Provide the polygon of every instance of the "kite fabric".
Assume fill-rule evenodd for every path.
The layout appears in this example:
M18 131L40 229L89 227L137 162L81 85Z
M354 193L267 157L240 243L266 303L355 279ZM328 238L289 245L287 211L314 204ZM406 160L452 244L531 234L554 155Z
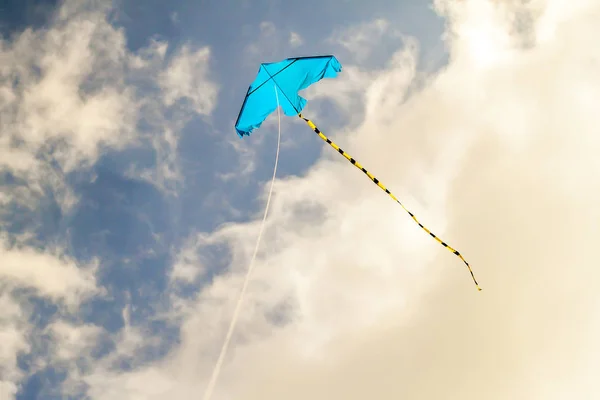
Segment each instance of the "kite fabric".
M276 108L277 104L273 89L274 84L279 96L280 104L286 116L293 116L299 114L304 108L307 101L299 95L298 91L305 89L324 78L335 78L342 68L338 60L333 55L320 56L289 58L279 62L261 64L256 78L249 88L240 111L235 127L239 137L249 136L253 130L259 128L264 121Z
M312 121L304 117L301 113L307 101L298 95L298 91L306 88L324 78L335 78L343 67L334 56L323 56L291 58L275 63L262 63L256 78L249 88L237 119L235 127L240 138L250 135L253 130L259 128L269 114L276 110L278 103L277 96L281 100L286 99L279 104L287 116L295 115L304 120L311 129L323 140L361 171L393 200L400 205L421 228L439 243L462 260L468 269L477 289L482 291L469 264L459 251L450 246L422 224L411 211L406 208L401 201L372 174L366 170L363 166L323 134Z

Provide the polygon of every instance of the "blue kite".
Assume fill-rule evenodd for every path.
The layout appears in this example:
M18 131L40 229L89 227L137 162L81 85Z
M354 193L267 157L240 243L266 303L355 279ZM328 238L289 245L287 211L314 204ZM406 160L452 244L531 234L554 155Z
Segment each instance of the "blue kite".
M417 220L414 214L372 174L366 170L363 166L323 134L310 119L304 118L301 113L305 106L307 101L297 93L324 78L335 78L342 69L340 62L332 55L289 58L279 62L271 63L262 63L255 79L248 89L236 122L235 128L239 137L250 136L253 130L259 128L268 116L276 110L278 103L282 108L285 115L291 116L296 115L305 121L310 128L323 140L343 156L353 165L362 171L374 183L403 208L420 227L438 242L462 260L467 267L478 290L481 290L469 264L459 252L443 241Z
M256 78L249 88L245 98L235 125L237 133L241 137L248 135L255 129L259 128L264 121L277 107L277 101L274 89L275 87L281 100L281 106L285 115L292 116L300 114L307 101L297 93L324 78L335 78L342 69L341 63L332 55L325 56L317 56L289 58L279 62L261 64Z

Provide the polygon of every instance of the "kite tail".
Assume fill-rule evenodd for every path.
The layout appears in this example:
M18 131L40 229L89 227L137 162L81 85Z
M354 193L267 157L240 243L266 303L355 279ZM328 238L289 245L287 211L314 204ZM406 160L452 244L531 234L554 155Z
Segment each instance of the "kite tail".
M343 156L352 164L368 176L370 180L386 193L405 210L416 223L426 232L438 242L462 260L467 267L476 286L479 291L483 290L479 286L479 285L469 264L460 253L460 252L450 246L442 240L417 220L414 214L407 209L398 198L397 198L374 176L369 172L359 163L323 134L311 120L303 117L301 113L297 115L305 121L310 128L324 141L337 151Z

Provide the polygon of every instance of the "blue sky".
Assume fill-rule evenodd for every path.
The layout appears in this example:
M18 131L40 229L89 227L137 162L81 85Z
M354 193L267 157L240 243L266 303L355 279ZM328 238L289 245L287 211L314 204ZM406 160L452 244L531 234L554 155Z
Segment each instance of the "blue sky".
M282 121L282 146L274 204L245 311L214 398L280 399L289 384L295 398L437 398L448 391L467 399L466 383L446 368L457 356L473 362L484 387L496 387L496 375L519 383L497 395L525 397L521 389L536 374L558 375L565 356L543 371L544 353L523 353L552 322L544 301L532 297L528 313L538 315L528 334L507 339L508 331L520 329L525 314L515 314L516 305L499 306L507 281L498 247L516 246L509 260L525 259L542 268L546 261L527 228L517 234L508 220L492 216L499 209L518 210L517 202L501 203L498 193L528 191L523 199L548 196L586 208L600 192L592 183L579 183L588 190L578 199L569 197L581 172L570 162L575 153L588 172L599 166L587 152L593 142L590 101L600 97L596 89L575 99L576 106L549 101L600 78L577 61L586 52L576 45L560 62L561 47L549 32L564 28L567 43L582 41L577 26L594 26L584 15L599 8L585 2L560 26L560 0L548 0L545 9L513 2L503 8L490 2L347 1L293 3L273 0L173 1L0 1L1 64L0 77L1 172L0 305L0 397L10 399L122 399L189 398L202 392L216 359L256 237L273 164L277 134L274 116L251 137L239 140L233 126L247 88L261 63L298 55L335 54L345 68L340 78L308 89L306 114L326 133L382 179L435 232L467 255L490 295L480 300L458 261L423 234L401 210L321 142L306 126L288 117ZM456 339L474 327L455 323L484 315L491 308L497 313L473 339L487 351L467 357L469 344L461 340L454 351L431 331L447 331ZM563 131L575 115L584 139L564 153ZM546 282L555 296L568 296L578 284L552 273ZM417 353L429 351L437 386L418 390L426 378ZM528 205L534 220L545 221L561 201L547 201L541 206ZM576 334L570 331L549 339L546 345L561 347ZM563 169L560 185L547 173L550 159ZM534 79L545 73L566 83L548 87ZM514 297L526 301L529 285L516 284ZM579 374L563 387L579 382L592 394L591 383ZM395 346L393 337L415 341L413 349ZM382 370L347 369L347 365L379 364ZM555 223L567 232L577 213ZM388 363L405 374L402 379L385 372ZM380 341L382 347L363 353L355 349ZM517 17L530 21L533 28L514 28ZM555 132L546 133L548 113L554 115ZM537 38L529 49L521 45L524 36ZM372 384L349 386L358 375ZM507 171L519 184L503 181L501 171ZM563 64L546 72L547 59ZM574 371L588 361L572 361ZM588 301L569 303L572 311ZM583 252L581 265L588 265L589 255ZM536 396L551 390L541 384ZM589 333L598 327L588 322Z

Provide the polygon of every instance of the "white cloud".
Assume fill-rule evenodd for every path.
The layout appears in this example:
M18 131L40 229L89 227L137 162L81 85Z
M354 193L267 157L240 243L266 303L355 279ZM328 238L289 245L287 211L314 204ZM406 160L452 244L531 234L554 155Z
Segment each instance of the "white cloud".
M248 66L252 68L263 62L273 62L277 61L276 57L280 58L284 58L288 56L281 57L281 53L288 53L289 47L295 48L302 45L304 41L302 37L299 33L286 30L282 31L282 28L270 21L264 21L259 24L259 31L254 40L244 48L245 56L244 61Z
M262 21L259 26L261 33L265 35L266 36L273 36L276 32L276 27L274 23L270 21Z
M77 194L68 183L70 172L85 173L107 152L124 150L133 146L154 147L157 151L157 164L149 179L160 188L180 179L176 155L180 130L195 112L209 117L216 101L217 87L208 77L210 54L208 47L193 51L187 46L175 51L175 57L167 57L168 43L154 40L149 45L134 53L127 48L124 31L109 22L112 0L65 0L43 28L25 30L9 38L0 38L0 226L4 229L0 239L0 305L3 311L0 321L0 398L13 399L25 373L34 373L46 364L59 368L67 364L70 376L65 389L76 393L82 389L82 379L91 358L90 352L107 333L98 327L81 323L75 316L83 302L105 293L95 278L100 261L81 262L68 255L59 237L53 237L51 242L43 242L36 234L44 207L54 199L61 208L63 222L78 204ZM130 356L149 342L147 335L131 327L116 338L118 351L107 362ZM44 331L29 319L39 320L39 316L33 315L30 295L58 309ZM21 370L16 358L20 355L30 356L35 364L27 371ZM192 107L181 107L175 104L181 98L190 99ZM20 225L10 225L18 217ZM151 126L148 131L139 126Z
M198 253L198 249L204 241L204 237L201 235L192 238L186 242L182 249L180 249L176 255L175 261L170 274L170 279L173 284L179 281L185 283L193 283L206 272L200 257Z
M365 114L382 114L379 110L380 104L376 101L370 101L370 97L382 97L392 86L401 92L402 96L391 96L396 102L397 107L405 100L410 86L415 84L415 79L418 74L416 67L418 51L418 43L413 39L405 37L403 50L395 53L382 68L371 69L353 64L343 66L343 72L335 79L325 79L318 84L310 86L306 91L306 95L314 99L307 108L310 113L310 117L318 121L323 120L326 116L318 106L313 108L314 100L323 99L333 101L348 123L354 125L362 122L365 118ZM394 114L390 114L389 118L394 118ZM402 73L395 73L399 68Z
M302 45L304 42L303 38L298 33L294 32L290 32L290 37L289 42L290 46L294 47L298 47Z
M10 247L2 240L0 251L0 306L3 310L0 322L0 392L2 399L14 399L21 382L28 374L32 374L48 365L59 368L62 363L70 364L77 360L86 358L90 349L97 345L96 339L99 328L86 325L76 326L57 319L48 329L52 336L52 346L57 350L53 353L47 355L43 348L46 339L43 332L37 330L34 321L40 319L39 315L34 314L30 296L40 297L49 304L57 305L59 311L57 315L73 316L82 302L94 295L102 294L103 290L97 286L95 278L95 268L80 265L57 252L43 251L25 247L16 246ZM31 358L29 370L22 370L18 360L18 356L27 356ZM59 391L59 388L51 388L50 391Z
M13 399L17 391L17 387L16 383L22 378L23 372L19 370L17 360L17 355L22 352L26 352L30 350L30 346L26 339L30 328L27 322L27 316L15 299L3 290L2 285L0 285L0 306L3 310L0 319L0 363L1 367L0 382L0 394L2 399Z
M164 92L164 100L166 105L171 106L179 99L189 99L192 103L194 111L199 114L207 116L211 114L215 106L218 90L217 86L208 79L210 52L210 48L203 47L193 52L187 44L179 49L170 62L168 67L161 75L159 82Z
M0 279L10 287L25 287L35 289L43 296L47 296L54 301L63 301L70 307L74 307L89 296L100 293L96 285L95 275L96 265L86 266L79 265L66 257L46 251L42 251L26 247L22 248L9 246L3 240L0 244Z
M150 69L149 74L157 74L165 58L168 47L168 42L155 39L151 39L148 45L140 50L138 53L130 54L128 60L130 67L134 69Z
M151 169L140 170L136 167L131 167L128 176L144 179L166 193L175 196L178 185L182 180L181 169L178 161L179 139L179 133L195 113L208 118L215 109L219 88L217 84L210 80L209 72L210 68L211 51L209 47L203 47L193 51L190 45L185 45L178 49L163 69L162 64L165 58L167 44L163 42L154 42L142 56L134 60L135 65L143 68L148 76L157 75L156 82L160 88L163 104L156 104L153 100L143 101L143 108L148 121L155 131L151 132L148 139L155 150L155 166ZM173 115L167 116L162 105L167 107Z
M380 18L372 21L363 23L359 25L341 29L337 29L328 40L328 42L340 45L348 51L356 59L359 64L368 59L376 48L381 46L384 39L392 39L396 40L402 38L400 31L393 27L388 20ZM379 46L372 46L375 42Z
M0 71L0 167L25 183L16 187L2 186L3 197L9 202L32 208L48 189L54 192L64 211L76 204L76 199L64 182L63 175L79 168L93 165L104 148L121 149L134 139L138 110L132 90L124 84L121 69L124 57L125 41L122 32L108 24L102 7L85 7L82 3L67 1L54 20L52 29L26 30L12 40L0 40L0 58L3 62Z
M517 6L469 0L437 2L438 10L448 18L450 63L407 101L407 93L416 76L414 47L391 54L388 68L373 72L357 66L344 69L356 72L352 88L364 88L364 105L354 110L363 117L345 132L339 144L380 178L429 227L462 252L471 263L485 291L476 292L462 263L419 229L402 210L330 148L306 176L278 180L268 228L234 343L213 399L365 399L429 398L494 399L518 398L556 400L567 398L592 399L600 396L594 372L599 369L600 314L594 282L598 280L595 239L600 232L600 186L594 179L599 173L596 105L600 99L600 74L595 64L600 52L591 42L600 32L595 16L600 12L597 2L545 0L518 6L518 12L530 13L531 32L514 31L509 23ZM228 273L219 276L194 299L174 298L184 319L180 345L165 359L124 372L111 366L114 360L136 354L146 343L145 334L129 327L122 332L117 351L76 378L89 385L92 399L188 397L202 392L221 344L258 231L258 220L247 224L230 224L200 241L189 243L182 255L188 273L206 245L230 244L232 252ZM10 340L15 349L24 346L19 328L2 328L15 334ZM336 92L334 99L344 107L359 107ZM530 35L533 46L523 49L519 35ZM15 377L0 387L9 391ZM481 32L480 42L473 42L473 33ZM184 281L196 274L182 273ZM5 361L14 364L11 351Z
M135 179L141 179L153 185L164 193L171 195L176 195L178 186L182 181L181 168L178 162L179 138L179 131L187 122L190 116L181 116L180 121L170 121L160 116L155 116L155 126L158 133L154 132L149 136L149 140L155 152L155 164L150 168L141 169L131 164L125 176Z
M600 53L588 40L599 33L594 17L600 12L598 3L548 0L530 4L540 7L531 15L534 32L502 34L510 7L482 6L480 1L437 2L449 19L451 62L407 102L406 92L415 72L410 53L396 52L386 70L377 72L365 89L364 120L344 135L342 145L385 183L435 232L466 255L485 290L478 294L461 262L420 230L403 211L339 156L330 151L306 176L277 181L272 213L233 349L226 364L214 398L277 399L447 398L478 399L483 392L490 399L523 398L534 399L595 398L600 395L593 372L598 369L600 321L593 282L598 279L594 241L598 234L600 187L593 178L599 174L596 104L600 98L600 74L593 63ZM160 363L91 386L96 399L185 397L199 392L209 377L249 257L258 227L255 222L245 225L229 225L213 235L212 240L232 245L231 273L220 276L198 297L193 316L184 324L180 347ZM473 29L481 29L486 52L472 42ZM534 35L534 47L522 48L517 35ZM289 321L285 326L268 316L280 310ZM555 40L546 39L554 31Z
M78 200L64 183L64 175L93 165L106 150L120 150L133 145L153 145L157 151L157 167L150 181L165 189L169 182L181 179L176 160L178 132L194 112L208 117L214 109L218 88L209 78L210 50L207 46L193 51L188 45L178 49L170 60L165 60L168 43L155 40L134 54L127 49L124 31L113 26L109 21L110 1L64 1L52 21L49 29L27 29L14 39L0 41L0 60L4 60L0 69L0 167L26 182L17 189L22 193L14 194L14 188L2 187L2 200L34 208L37 200L50 189L64 203L60 205L66 210L74 206ZM138 129L140 121L144 121L157 130L144 133ZM172 107L181 99L188 99L190 107ZM157 96L143 96L157 85L161 93ZM172 121L165 117L166 107L176 114ZM157 101L157 97L163 97L164 105Z
M104 14L96 11L87 11L71 15L69 22L58 18L52 30L27 30L11 43L3 43L2 59L7 60L2 71L2 91L5 95L2 115L3 137L21 141L21 150L32 154L56 146L52 153L66 172L70 171L82 162L95 162L101 146L120 148L131 140L134 133L137 110L131 93L113 73L118 70L124 54L124 38L122 33L106 23ZM3 152L10 154L12 150L5 141ZM28 168L34 166L29 156Z
M79 326L59 320L51 324L47 329L53 337L53 339L57 345L56 356L58 360L67 361L71 361L79 357L86 355L96 344L98 338L101 333L101 328L94 325L87 324Z

